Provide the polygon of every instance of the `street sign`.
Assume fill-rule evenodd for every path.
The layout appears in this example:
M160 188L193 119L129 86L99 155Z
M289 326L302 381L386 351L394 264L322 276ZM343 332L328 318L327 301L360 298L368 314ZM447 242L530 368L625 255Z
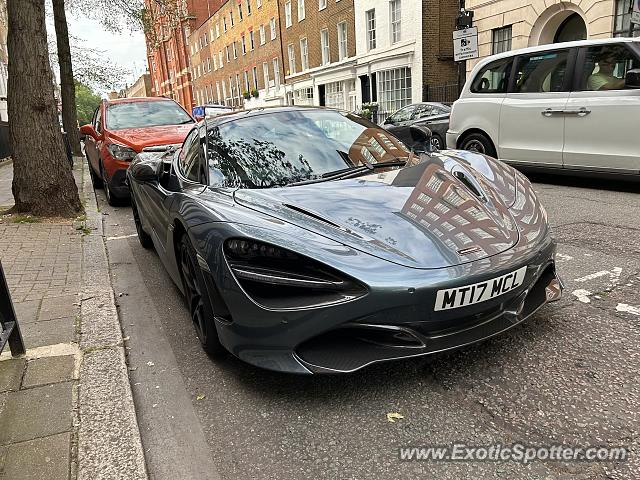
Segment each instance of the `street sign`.
M631 18L631 22L636 24L640 24L640 0L634 0Z
M453 32L454 50L454 60L455 62L478 58L479 54L478 49L478 34L477 27L472 27L461 30L456 30Z

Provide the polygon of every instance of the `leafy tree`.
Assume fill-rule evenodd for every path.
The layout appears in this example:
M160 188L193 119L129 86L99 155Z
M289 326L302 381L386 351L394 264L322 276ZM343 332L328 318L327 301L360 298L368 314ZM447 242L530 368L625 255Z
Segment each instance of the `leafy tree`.
M78 81L75 82L76 99L77 115L79 124L82 125L90 123L92 119L95 110L100 103L101 97L88 86Z
M26 213L38 216L55 216L72 217L81 212L82 208L70 165L67 161L54 98L53 78L48 57L44 0L7 0L8 24L7 48L10 60L8 70L8 109L10 141L14 161L12 191L15 202L12 212Z

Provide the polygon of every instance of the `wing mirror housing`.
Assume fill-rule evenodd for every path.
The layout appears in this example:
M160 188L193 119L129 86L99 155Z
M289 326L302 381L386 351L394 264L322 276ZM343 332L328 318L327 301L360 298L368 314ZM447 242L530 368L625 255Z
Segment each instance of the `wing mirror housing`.
M96 140L97 140L101 137L99 135L91 124L87 124L80 127L80 134L86 136L90 136Z
M432 133L430 129L424 126L418 125L410 125L410 135L412 140L417 147L415 151L422 152L432 152L434 149L432 143Z
M160 171L162 167L162 162L153 162L143 161L141 162L135 162L130 166L131 174L136 181L143 183L147 183L158 182L160 177Z
M630 89L640 89L640 69L631 69L627 71L625 78L625 88Z

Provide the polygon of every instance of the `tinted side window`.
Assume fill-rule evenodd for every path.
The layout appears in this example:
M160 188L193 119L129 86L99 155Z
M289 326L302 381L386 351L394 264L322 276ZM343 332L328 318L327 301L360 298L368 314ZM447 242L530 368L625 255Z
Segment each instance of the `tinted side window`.
M633 68L640 68L640 61L623 45L605 45L591 47L587 49L582 76L577 90L590 91L617 90L625 88L625 78L627 71Z
M198 130L194 129L187 137L183 145L182 151L180 152L179 163L179 168L182 175L192 181L198 181L199 167L199 152L200 142Z
M506 93L513 63L513 58L506 58L491 63L484 67L476 76L471 85L471 92L476 93Z
M422 106L418 106L413 117L413 119L418 119L428 117L438 113L434 107L430 105L420 105Z
M565 76L567 69L569 50L560 50L562 51L544 52L519 57L514 92L517 93L535 93L558 92L565 91Z
M408 106L396 112L390 119L395 123L406 121L410 120L415 110L415 106Z

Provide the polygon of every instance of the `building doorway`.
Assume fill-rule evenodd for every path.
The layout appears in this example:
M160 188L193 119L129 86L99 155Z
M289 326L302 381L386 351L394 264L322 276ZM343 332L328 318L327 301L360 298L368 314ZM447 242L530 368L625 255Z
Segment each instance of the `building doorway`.
M587 29L586 24L581 15L577 13L573 13L562 22L558 28L555 35L554 42L555 43L574 41L583 40L587 39Z

